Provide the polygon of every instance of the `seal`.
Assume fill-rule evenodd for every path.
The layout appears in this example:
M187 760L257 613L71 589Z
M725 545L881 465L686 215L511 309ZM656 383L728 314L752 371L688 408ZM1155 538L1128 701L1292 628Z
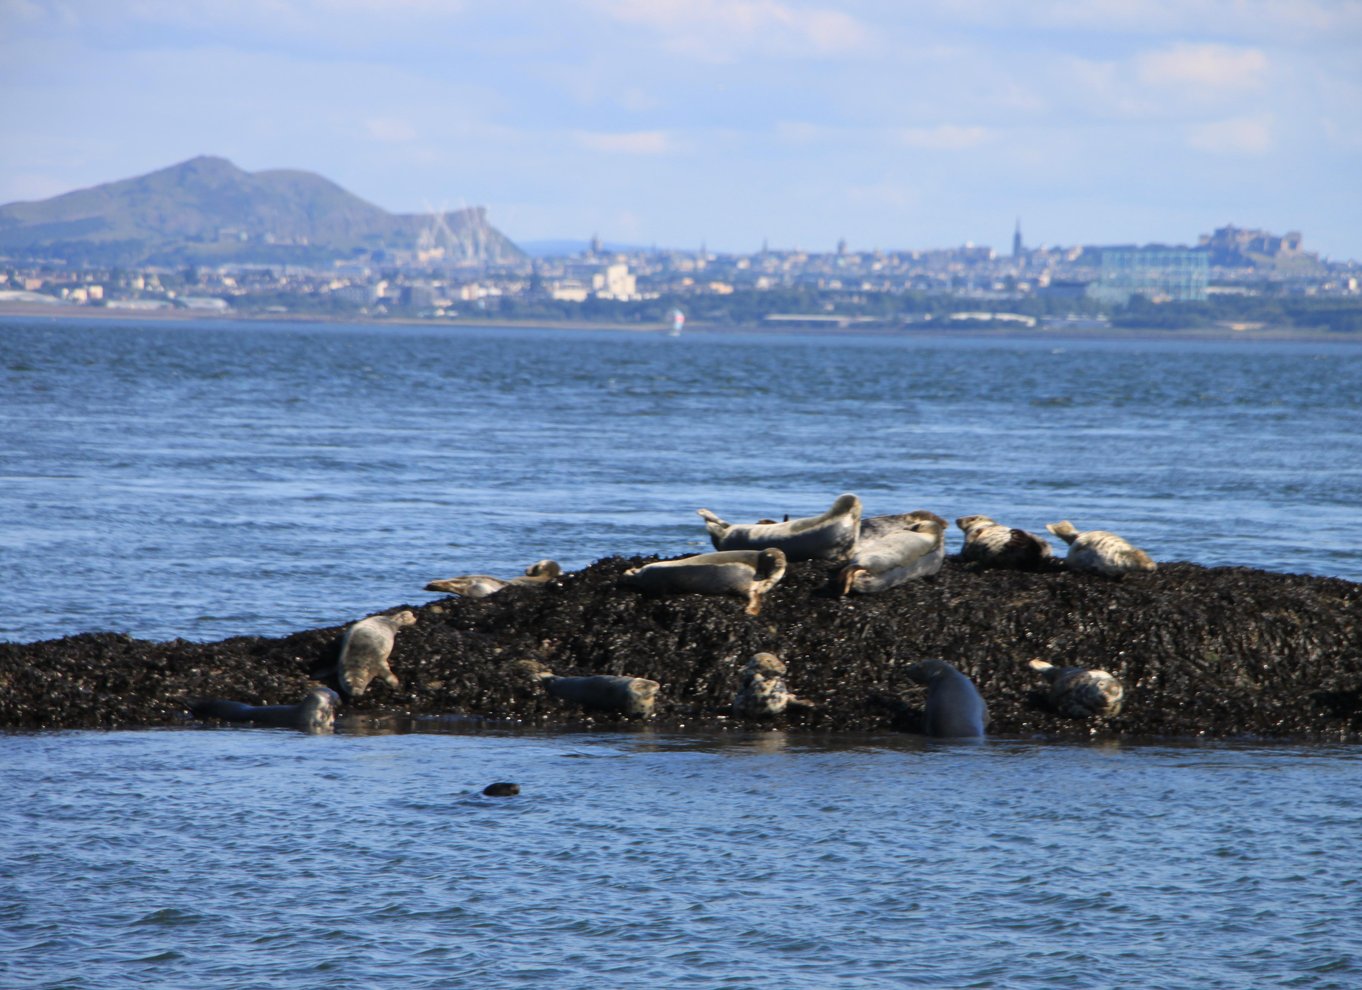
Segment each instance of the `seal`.
M511 586L534 588L540 588L563 574L561 567L555 560L543 559L527 567L522 575L511 579L502 579L487 575L468 575L430 581L423 590L454 594L473 599L481 599Z
M760 652L750 658L741 675L740 685L732 703L733 714L740 717L757 718L773 717L782 714L794 699L785 682L786 666L776 655L768 652Z
M1145 551L1135 547L1114 533L1098 530L1079 532L1068 520L1046 525L1046 529L1069 544L1065 564L1072 570L1098 574L1110 578L1119 579L1130 573L1155 571L1157 566Z
M1117 715L1121 711L1124 692L1122 684L1115 676L1104 670L1075 667L1059 667L1041 659L1031 659L1028 667L1041 673L1048 682L1047 703L1057 713L1072 718L1107 717Z
M800 518L779 523L729 524L707 509L698 509L696 513L703 518L715 550L756 550L774 547L780 549L791 562L818 559L840 561L847 557L859 537L862 509L860 499L853 494L843 494L837 498L829 509L819 516Z
M623 584L649 592L661 594L694 593L713 595L731 595L747 599L746 611L753 616L759 614L763 596L781 580L786 570L786 556L780 549L769 548L761 550L734 550L695 555L674 560L656 562L627 570L620 578Z
M906 674L912 681L927 686L927 693L923 724L927 735L942 738L978 738L984 736L987 719L987 706L972 681L955 667L941 659L929 659L915 663L907 669Z
M655 680L619 675L558 676L542 664L533 660L517 661L517 667L542 686L552 696L578 704L585 708L645 717L652 715L660 685Z
M485 796L496 797L504 797L515 796L520 793L520 789L519 785L513 782L495 782L486 786L481 793Z
M913 580L934 575L940 571L945 557L945 521L926 510L916 510L908 514L875 516L863 521L860 535L848 563L838 576L843 596L853 591L864 594L881 592Z
M334 690L316 684L299 704L258 706L230 700L208 699L190 701L189 708L194 716L201 719L210 718L275 727L291 727L313 734L333 732L336 711L341 700Z
M965 535L960 555L961 560L989 568L1028 570L1040 569L1053 559L1050 543L1042 537L1021 529L1002 526L986 515L970 515L957 518L955 523Z
M336 672L341 689L352 698L364 695L371 680L378 676L394 689L400 685L400 681L387 664L399 628L416 623L416 616L410 611L404 610L391 615L376 615L354 623L347 630L342 641Z

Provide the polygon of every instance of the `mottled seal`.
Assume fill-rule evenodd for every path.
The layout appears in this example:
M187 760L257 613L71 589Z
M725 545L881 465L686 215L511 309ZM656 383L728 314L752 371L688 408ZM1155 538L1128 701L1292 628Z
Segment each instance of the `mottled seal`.
M1114 533L1099 530L1079 532L1068 520L1046 525L1049 531L1070 545L1065 559L1067 566L1076 571L1083 571L1118 579L1129 573L1155 571L1157 566L1145 551L1135 547Z
M1124 692L1122 684L1115 676L1104 670L1075 667L1059 667L1040 659L1030 659L1029 668L1042 673L1048 682L1047 703L1059 714L1073 718L1112 716L1120 713Z
M533 660L523 660L516 663L519 669L542 685L550 695L592 709L645 717L652 714L660 684L655 680L619 675L558 676L542 664Z
M302 702L291 705L256 706L235 701L216 699L195 700L189 703L190 712L197 718L211 718L266 726L295 728L312 733L325 733L333 731L336 711L341 700L334 691L318 684L310 689Z
M511 586L534 588L540 588L561 575L562 568L555 560L543 559L527 567L522 575L511 579L502 579L487 575L468 575L432 581L425 586L425 590L459 595L468 598L477 599L486 597Z
M706 528L716 550L758 550L768 548L779 548L790 562L816 559L843 560L851 551L859 535L862 509L860 499L852 494L843 494L821 515L795 519L780 523L764 523L737 525L725 522L708 509L700 509L696 511L706 522Z
M853 591L864 594L884 591L913 580L939 573L945 557L945 521L924 510L917 510L912 513L871 517L863 521L860 534L847 565L840 574L841 593L845 595Z
M965 535L960 557L963 561L976 563L984 567L1026 570L1039 569L1052 559L1052 550L1048 541L1039 536L1018 528L1005 527L986 515L970 515L957 518L955 523Z
M923 725L927 735L944 738L975 738L984 736L987 719L987 706L972 681L952 665L940 659L929 659L915 663L907 669L906 675L912 680L927 687Z
M400 681L387 664L399 628L416 623L416 616L410 611L404 610L391 615L376 615L352 624L346 632L341 645L337 669L337 678L342 689L347 695L358 697L363 695L372 679L379 676L392 688L400 686Z
M780 581L786 571L786 556L781 550L769 548L761 550L734 550L696 555L675 560L656 562L627 570L620 580L625 584L652 593L694 593L714 595L733 595L747 599L747 613L759 615L763 595Z
M780 715L794 699L785 682L786 665L775 655L766 651L754 655L747 663L742 673L739 687L732 704L733 713L740 717L759 718Z

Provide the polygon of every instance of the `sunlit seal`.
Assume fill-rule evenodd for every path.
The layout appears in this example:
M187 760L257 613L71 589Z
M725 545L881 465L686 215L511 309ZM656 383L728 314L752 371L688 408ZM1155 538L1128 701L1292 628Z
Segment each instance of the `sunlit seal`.
M336 711L340 703L340 697L329 688L318 685L311 688L301 703L290 705L257 706L235 701L216 699L195 700L189 703L190 711L196 718L213 718L234 722L241 722L264 726L296 728L309 733L325 733L333 731Z
M839 575L841 593L845 595L853 591L864 594L884 591L912 580L935 575L941 569L945 556L945 521L922 509L908 514L875 516L863 521L860 534L847 565Z
M1121 711L1124 692L1122 684L1115 676L1104 670L1075 667L1059 667L1040 659L1030 659L1029 668L1042 673L1048 682L1047 702L1055 712L1071 718L1081 718L1114 716Z
M912 680L927 687L927 693L923 723L925 732L929 736L945 738L975 738L984 736L987 719L987 706L972 681L952 665L940 659L929 659L915 663L907 669L906 674Z
M585 708L645 717L652 714L660 684L650 679L618 675L558 676L542 664L533 660L521 660L515 665L527 675L538 682L552 696L578 704Z
M1157 566L1145 551L1138 549L1116 534L1099 530L1079 532L1068 520L1046 525L1049 531L1070 545L1065 559L1067 566L1076 571L1088 572L1119 579L1129 573L1155 571Z
M400 681L387 664L399 628L416 623L416 616L410 611L403 610L392 615L376 615L352 624L346 632L341 645L337 669L337 677L343 692L353 697L363 696L372 679L379 677L394 689L400 685Z
M779 548L790 562L815 559L842 560L850 553L859 535L862 509L860 500L854 494L842 494L822 515L795 519L780 523L732 524L725 522L708 509L700 509L696 511L706 522L706 528L716 550L757 550L767 548Z
M960 555L961 560L976 563L984 567L1029 570L1039 569L1052 559L1052 550L1048 541L1025 530L1003 526L986 515L970 515L957 518L955 523L965 535Z
M511 586L534 588L540 588L561 575L562 568L555 560L545 559L537 562L526 568L523 575L510 579L502 579L487 575L468 575L431 581L425 586L425 590L459 595L463 597L477 599L486 597Z
M657 594L694 593L713 595L732 595L747 599L747 613L759 615L763 596L780 581L786 571L786 557L780 549L756 550L735 550L696 555L675 560L657 562L626 570L621 579L624 584Z
M747 663L742 673L738 690L735 695L732 706L733 713L739 717L760 718L781 715L794 699L785 682L786 665L775 655L766 651L754 655Z

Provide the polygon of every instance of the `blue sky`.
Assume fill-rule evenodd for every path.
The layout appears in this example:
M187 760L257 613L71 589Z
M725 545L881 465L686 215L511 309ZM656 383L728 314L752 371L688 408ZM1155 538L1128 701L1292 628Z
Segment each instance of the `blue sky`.
M1028 244L1188 243L1222 223L1305 233L1305 247L1337 260L1362 257L1362 0L462 0L0 0L0 203L34 199L154 170L200 154L223 155L247 170L298 168L315 171L394 213L477 204L515 241L598 235L610 241L743 252L769 246L830 251L841 237L854 249L948 247L970 242L1007 250L1018 216Z

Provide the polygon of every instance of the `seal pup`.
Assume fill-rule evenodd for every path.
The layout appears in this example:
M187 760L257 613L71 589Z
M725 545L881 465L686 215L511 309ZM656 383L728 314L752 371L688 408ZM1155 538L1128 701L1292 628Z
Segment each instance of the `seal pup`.
M695 555L675 560L656 562L627 570L620 579L624 584L654 593L691 593L738 596L747 599L747 614L759 615L763 596L781 580L785 573L787 558L780 549L769 548L760 550L734 550Z
M970 515L957 518L955 522L965 536L959 558L964 561L977 563L984 567L1026 570L1039 569L1052 559L1052 548L1046 539L1021 529L1002 526L986 515Z
M756 550L773 547L780 549L790 562L817 559L842 560L850 553L860 533L862 507L859 498L853 494L842 494L827 511L818 516L799 518L780 523L732 524L725 522L707 508L698 509L697 513L705 520L707 531L716 550Z
M1047 530L1070 545L1065 559L1067 566L1073 570L1093 573L1119 580L1130 572L1154 572L1157 566L1145 551L1135 547L1114 533L1098 530L1079 532L1068 520L1046 525Z
M840 572L841 594L846 595L853 591L864 594L881 592L915 579L931 576L939 572L945 559L945 521L924 510L917 510L911 513L870 517L863 522L860 535L847 566Z
M581 705L585 708L646 717L652 715L660 685L655 680L619 675L558 676L542 664L533 660L522 660L517 663L518 668L540 684L552 696Z
M1072 718L1104 717L1117 715L1121 710L1124 692L1122 684L1115 676L1104 670L1075 667L1059 667L1040 659L1030 659L1028 666L1043 675L1049 684L1046 699L1051 708L1060 714Z
M487 575L468 575L431 581L426 585L424 590L453 594L472 599L484 598L509 586L540 588L561 575L562 568L555 560L545 559L528 566L522 575L511 579L502 579Z
M782 714L791 702L796 701L785 682L786 665L775 655L768 652L760 652L751 657L741 675L740 685L732 704L734 716L756 718L776 716Z
M416 623L416 616L410 611L404 610L391 615L377 615L356 622L347 629L342 642L336 670L341 689L349 696L358 697L364 694L371 680L379 676L392 688L400 686L400 681L387 664L398 629Z
M309 733L327 733L333 731L336 711L341 700L335 691L320 685L314 685L299 704L258 706L235 701L216 699L193 700L189 704L190 712L199 719L210 718L267 726L296 728Z
M945 738L979 738L984 736L987 719L987 706L973 682L955 667L941 659L929 659L915 663L907 669L906 674L912 681L927 686L927 693L923 723L927 736Z

